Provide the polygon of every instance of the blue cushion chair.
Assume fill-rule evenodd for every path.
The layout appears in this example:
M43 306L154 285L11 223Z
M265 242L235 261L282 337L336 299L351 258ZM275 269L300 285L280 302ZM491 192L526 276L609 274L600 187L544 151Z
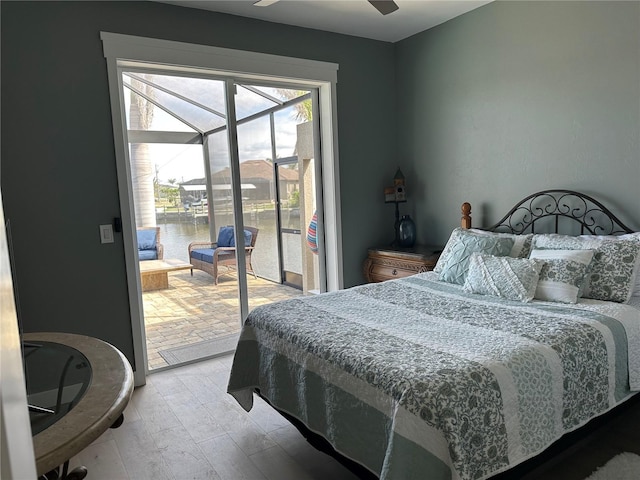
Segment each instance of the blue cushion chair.
M141 227L137 229L138 256L140 261L151 260L159 260L163 259L163 246L160 242L160 227Z
M192 266L191 273L193 276L193 268L199 269L213 276L214 280L214 284L218 285L218 278L222 275L230 273L237 269L236 258L236 246L233 226L225 226L220 228L216 242L191 242L188 247L189 260ZM251 256L255 246L258 233L258 229L253 227L245 226L244 234L245 248L246 268L247 272L252 274L257 278L251 263Z

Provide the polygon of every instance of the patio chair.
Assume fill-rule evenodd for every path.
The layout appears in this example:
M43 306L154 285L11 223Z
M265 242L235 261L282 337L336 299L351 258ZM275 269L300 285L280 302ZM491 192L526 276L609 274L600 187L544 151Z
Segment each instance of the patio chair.
M137 230L137 239L139 259L140 261L149 260L163 260L163 246L160 242L160 227L139 227Z
M225 226L220 228L217 241L213 243L211 242L193 242L189 244L188 249L189 260L192 266L191 275L193 275L193 268L199 269L213 276L215 285L218 285L218 278L222 275L227 274L237 269L236 258L236 250L234 232L233 226ZM255 246L259 229L253 227L245 226L244 235L245 244L246 272L253 274L256 279L257 277L252 267L251 256Z

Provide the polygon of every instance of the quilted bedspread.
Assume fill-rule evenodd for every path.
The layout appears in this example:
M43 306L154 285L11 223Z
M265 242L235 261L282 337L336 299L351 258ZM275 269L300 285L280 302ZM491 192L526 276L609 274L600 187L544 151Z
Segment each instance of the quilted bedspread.
M247 411L251 409L255 387L276 407L303 421L309 428L325 437L337 451L367 467L382 479L481 479L499 473L537 454L561 436L621 403L640 387L640 310L628 305L586 300L574 305L543 302L521 303L466 293L458 286L436 281L436 275L430 272L406 278L261 306L253 310L246 321L236 350L228 390Z

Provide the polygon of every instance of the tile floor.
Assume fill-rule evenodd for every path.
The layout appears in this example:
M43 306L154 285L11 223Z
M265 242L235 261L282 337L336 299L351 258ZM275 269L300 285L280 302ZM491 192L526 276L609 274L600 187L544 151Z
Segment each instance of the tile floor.
M167 349L208 340L238 332L240 328L237 279L231 276L221 276L218 285L214 285L212 276L195 269L192 277L189 270L169 272L169 289L143 292L143 304L149 369L154 370L168 365L159 352ZM249 297L249 306L250 310L260 305L301 295L303 291L248 275Z
M204 479L221 480L304 480L309 479L356 480L356 476L332 458L311 447L295 428L258 398L252 412L245 412L225 390L232 356L227 356L157 372L147 377L147 385L137 388L125 413L125 422L120 428L109 430L70 462L71 466L85 465L89 470L89 480ZM225 279L216 288L207 274L195 271L193 278L188 271L170 273L170 290L143 293L148 335L154 349L167 348L177 340L195 342L238 330L237 314L236 281L232 278ZM640 421L640 401L634 406L531 472L523 473L508 472L498 477L505 480L580 480L618 453L625 451L640 453L640 431L635 427ZM251 307L302 294L297 290L248 276L251 293ZM226 310L233 312L228 315L212 315Z
M254 408L247 414L231 396L225 393L232 356L225 356L155 373L149 376L147 385L135 389L132 400L125 411L125 422L118 428L109 430L70 462L71 469L82 464L89 469L89 480L184 480L188 479L217 480L306 480L310 479L357 480L355 476L335 460L311 447L292 425L261 400L257 399Z
M109 430L70 462L71 468L84 464L89 470L88 480L308 480L357 480L356 476L335 460L311 447L296 429L259 398L250 412L245 412L229 394L225 394L232 355L221 357L154 373L148 377L147 385L137 388L125 412L125 421L119 428ZM619 453L628 451L640 454L640 402L632 399L623 411L605 422L599 427L548 458L532 471L510 471L498 476L501 480L581 480Z

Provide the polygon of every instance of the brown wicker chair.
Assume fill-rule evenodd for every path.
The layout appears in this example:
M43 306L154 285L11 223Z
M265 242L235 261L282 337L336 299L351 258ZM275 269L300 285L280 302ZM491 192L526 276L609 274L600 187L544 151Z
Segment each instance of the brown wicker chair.
M236 246L220 246L215 242L191 242L188 247L189 261L192 266L191 273L193 276L193 268L199 269L213 276L216 286L220 276L237 270L236 259ZM245 247L246 269L247 273L251 273L257 278L252 266L251 260L251 256L255 246L259 229L253 227L245 226L245 231L251 233L251 243Z

